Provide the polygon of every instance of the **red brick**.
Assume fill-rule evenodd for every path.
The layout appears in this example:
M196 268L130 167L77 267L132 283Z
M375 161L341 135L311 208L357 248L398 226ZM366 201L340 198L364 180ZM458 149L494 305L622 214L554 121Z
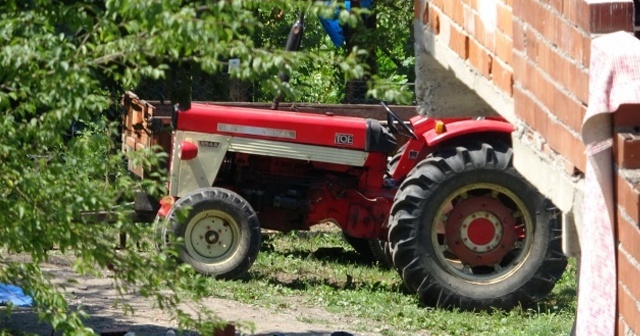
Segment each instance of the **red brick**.
M475 67L478 72L489 79L491 73L491 69L492 57L487 50L483 47L474 39L469 39L469 61L473 67Z
M531 100L527 94L531 94L527 90L517 85L513 85L513 93L514 105L518 107L515 110L517 115L526 123L532 127L536 108L535 103Z
M468 34L475 35L475 12L471 6L467 4L466 3L463 7L463 11L464 21L463 27L464 29Z
M636 332L640 332L640 320L638 317L640 313L637 308L638 301L628 293L625 292L622 286L619 285L617 289L617 294L618 314L624 318L630 328Z
M560 28L559 28L562 23L562 19L558 14L551 10L544 7L540 9L542 17L542 22L538 23L542 25L541 29L539 30L546 39L553 42L559 40L558 36L559 34Z
M497 28L504 33L510 37L514 36L513 35L513 14L510 7L498 2L497 7Z
M553 110L556 115L559 119L573 130L578 131L581 129L582 122L586 114L587 106L573 96L568 94L565 90L558 90L556 93L555 106Z
M453 9L452 18L454 22L461 26L465 25L464 24L464 9L462 1L458 0L454 0L453 3Z
M527 0L523 6L521 19L529 24L531 28L539 32L543 32L545 23L544 8L534 1Z
M500 58L503 61L508 64L512 64L513 60L513 42L511 38L505 34L501 32L496 32L496 47L495 51L496 57Z
M527 62L525 56L522 52L514 51L513 56L513 63L512 67L513 69L514 83L518 83L523 86L526 76L526 72Z
M545 129L537 129L549 143L550 147L559 153L578 169L583 172L586 170L586 164L585 147L581 140L573 134L564 126L554 120L549 120L547 123L548 127Z
M524 51L525 49L525 45L526 31L524 27L523 22L519 20L514 20L513 29L513 46L515 50Z
M589 17L590 27L589 32L593 34L602 34L614 32L620 30L633 31L634 19L634 14L633 1L629 0L628 1L608 2L589 4Z
M640 104L622 104L613 114L613 123L614 127L640 127Z
M532 31L528 31L526 32L525 41L525 49L527 57L532 60L537 62L538 54L538 46L539 40L537 36L537 34Z
M631 260L627 258L633 258L636 262L640 261L640 255L636 256L635 255L629 256L626 255L619 250L618 249L617 258L617 263L618 281L626 286L630 293L632 295L636 298L640 298L640 281L637 280L640 279L640 269L633 265ZM623 247L627 253L628 251L623 243Z
M420 15L423 11L422 5L422 1L418 0L414 0L414 19L419 19L420 17Z
M633 3L631 0L623 0L610 2L592 3L588 3L584 0L577 0L573 1L565 1L563 8L564 16L571 22L576 25L582 30L589 34L601 34L613 32L620 30L632 31L634 18Z
M618 323L616 326L615 336L616 335L626 335L627 330L630 330L629 326L622 316L618 316Z
M583 0L570 0L568 1L564 1L563 6L562 12L565 19L566 19L585 33L589 33L588 24L588 4Z
M520 118L543 136L547 141L550 147L561 155L579 170L585 172L586 162L585 149L581 139L571 133L569 129L554 119L552 119L540 101L536 98L530 97L535 94L530 91L528 95L525 88L516 87L514 89L514 104L516 107L516 113Z
M428 17L427 19L432 32L437 35L440 33L440 18L439 11L434 7L430 4L429 4L425 10L425 15L429 16Z
M514 1L510 0L503 0L503 2L506 6L511 7L512 7L512 2Z
M625 330L629 327L628 326L622 317L618 316L616 328L615 335L624 335Z
M462 0L466 3L470 6L471 6L472 9L477 10L478 8L478 0Z
M585 103L588 101L588 87L589 79L587 70L582 68L574 62L559 54L556 48L554 48L547 43L540 41L536 44L537 50L537 58L533 58L540 66L542 70L546 73L557 83L571 92L581 101ZM562 72L557 70L562 68Z
M452 1L450 0L428 0L429 4L433 6L437 7L441 10L443 9L444 5L444 1Z
M619 207L622 208L629 217L636 221L635 225L637 226L640 217L640 183L632 183L622 176L618 175L616 185L617 202ZM638 253L640 256L640 244L637 244L639 249ZM640 242L639 238L636 242Z
M565 22L561 22L558 33L557 40L552 42L559 46L560 49L569 54L571 58L577 61L586 67L589 67L589 51L591 38L581 30Z
M565 87L570 91L575 94L578 99L585 103L588 103L589 91L589 75L587 70L579 67L575 64L570 64L561 72L566 76L563 80Z
M557 88L554 83L548 76L545 71L536 64L528 63L526 73L525 88L532 92L541 104L547 109L552 111L556 105L555 101Z
M557 52L543 40L542 40L537 43L537 57L533 59L540 67L544 72L548 74L554 79L562 84L562 80L561 75L565 72L563 66L565 65L561 63L560 56L556 53ZM559 69L563 69L563 71L556 71Z
M494 29L490 30L485 27L484 23L479 15L475 14L474 17L474 22L475 32L474 36L477 41L486 48L490 51L493 52L495 48L495 33L496 33Z
M444 0L443 2L443 6L442 8L443 14L448 16L451 18L453 18L454 14L454 4L460 1L456 0Z
M631 223L626 219L621 214L617 209L616 212L616 239L624 248L630 255L639 256L640 258L640 246L638 246L637 242L640 241L640 231L638 227L637 223Z
M493 62L491 67L492 71L491 77L495 85L499 88L505 93L509 96L513 96L513 71L509 65L505 64L498 59L493 57Z
M547 129L548 118L544 115L546 114L539 104L534 99L531 92L530 92L524 88L514 86L514 105L517 106L516 113L521 119L535 130L540 131L540 129Z
M523 19L524 17L524 12L526 9L526 5L531 0L513 0L512 3L512 15L516 18Z
M465 33L452 24L450 34L450 48L454 51L463 59L467 59L469 56L469 36Z
M545 3L550 5L553 10L559 14L561 14L563 10L563 6L565 1L561 0L542 0L542 3ZM570 2L572 1L570 0L566 0Z
M614 134L614 158L619 168L626 169L640 169L640 133L623 132Z

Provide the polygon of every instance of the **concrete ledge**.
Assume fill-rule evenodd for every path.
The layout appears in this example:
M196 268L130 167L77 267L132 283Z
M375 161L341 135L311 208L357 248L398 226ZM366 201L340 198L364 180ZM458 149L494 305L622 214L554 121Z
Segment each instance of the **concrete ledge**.
M584 196L584 179L568 175L557 163L551 162L548 156L535 148L535 144L529 142L515 134L512 138L514 153L514 167L546 197L552 201L563 213L563 250L569 257L580 257L580 241L579 232L583 221L582 214L582 207Z
M488 79L477 72L472 67L467 61L462 59L453 51L446 46L437 35L435 35L430 31L418 20L414 20L414 29L416 33L416 51L423 50L427 52L444 67L452 72L458 80L474 91L494 110L511 123L515 123L517 120L514 110L513 99L502 94L496 86ZM416 74L419 79L421 74ZM416 55L418 59L421 55Z

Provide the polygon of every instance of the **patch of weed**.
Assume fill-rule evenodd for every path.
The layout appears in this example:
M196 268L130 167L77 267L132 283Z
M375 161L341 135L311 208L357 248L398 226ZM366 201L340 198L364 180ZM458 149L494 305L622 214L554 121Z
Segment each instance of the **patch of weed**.
M291 300L315 307L322 307L330 312L347 316L362 321L353 325L363 330L376 332L382 335L421 334L442 335L565 335L569 333L575 316L576 306L576 261L571 260L565 273L549 296L532 309L517 308L507 312L471 312L423 307L416 296L406 292L398 272L373 265L357 255L349 245L343 241L340 232L331 231L311 234L271 234L264 240L267 248L263 249L246 277L239 281L222 281L211 279L211 295L275 309L291 307Z

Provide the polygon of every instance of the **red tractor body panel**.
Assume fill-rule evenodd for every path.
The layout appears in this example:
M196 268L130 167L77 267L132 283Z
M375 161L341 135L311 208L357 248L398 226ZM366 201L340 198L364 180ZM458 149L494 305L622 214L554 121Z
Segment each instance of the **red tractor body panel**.
M326 146L358 150L368 149L367 144L369 126L366 119L353 117L338 116L328 113L324 115L234 107L193 103L190 109L180 112L177 123L178 130L246 137L313 145Z

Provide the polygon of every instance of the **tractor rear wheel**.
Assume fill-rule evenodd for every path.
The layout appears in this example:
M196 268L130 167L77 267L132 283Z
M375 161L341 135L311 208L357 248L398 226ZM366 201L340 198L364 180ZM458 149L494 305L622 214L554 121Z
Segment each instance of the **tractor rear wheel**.
M443 307L457 307L465 310L510 309L520 304L527 306L545 297L551 290L564 271L567 261L561 250L561 225L555 208L512 167L512 149L504 143L473 142L460 146L443 148L418 164L401 184L391 211L389 238L394 266L400 273L407 288L416 292L425 304Z
M234 192L226 189L213 187L196 190L188 195L179 199L168 214L169 230L174 233L176 237L184 239L180 243L178 253L181 261L191 265L197 272L227 279L237 278L245 273L256 259L260 247L261 235L259 220L255 212L246 200Z

